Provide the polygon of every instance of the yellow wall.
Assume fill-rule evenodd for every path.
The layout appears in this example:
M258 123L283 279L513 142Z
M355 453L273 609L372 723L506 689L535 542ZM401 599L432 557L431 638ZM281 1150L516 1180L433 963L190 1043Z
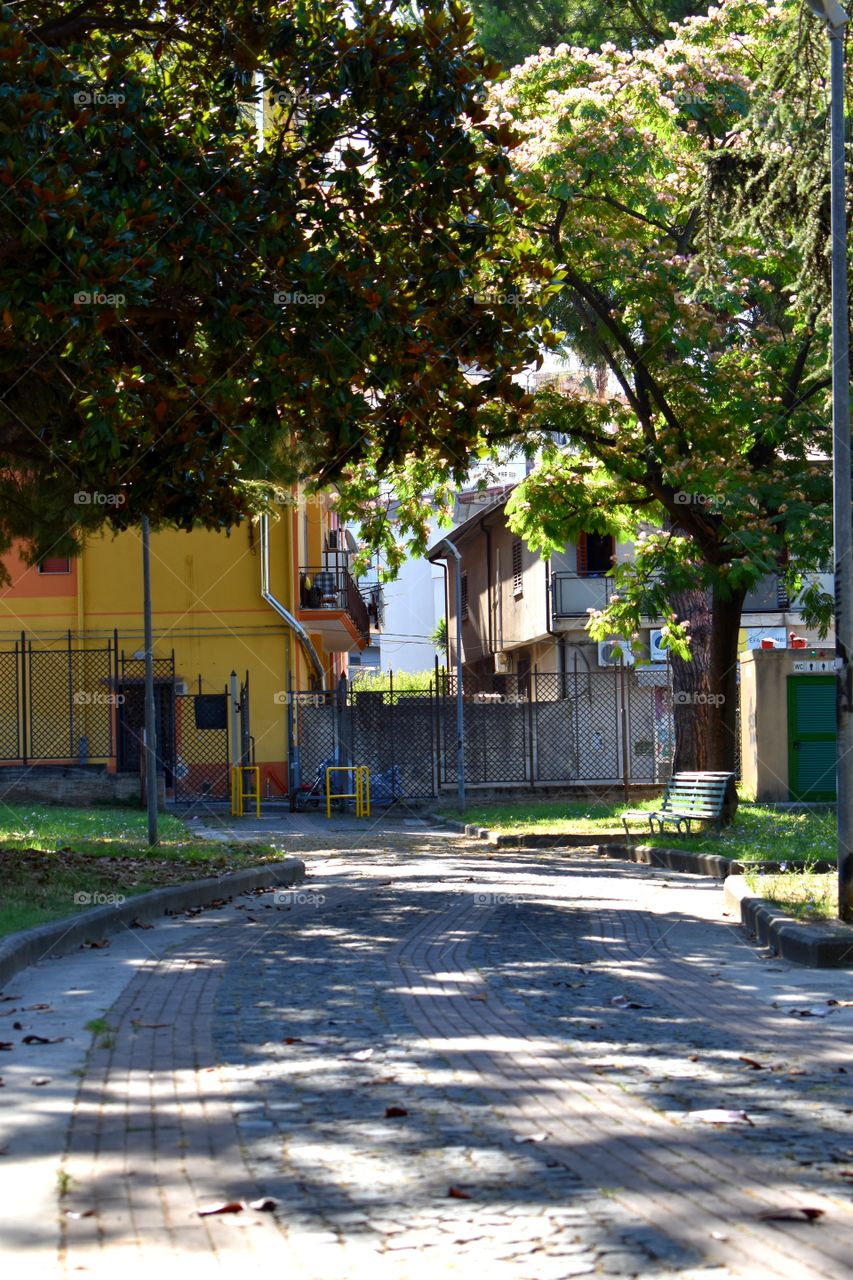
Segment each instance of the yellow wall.
M202 676L202 692L213 693L224 690L233 669L242 682L248 669L250 680L251 727L258 761L273 765L280 780L286 783L287 710L284 698L290 674L294 690L309 688L311 668L300 644L261 594L261 553L259 527L244 525L231 533L156 531L151 534L151 577L155 658L168 658L174 650L176 675L194 693ZM6 558L12 582L0 590L0 641L4 646L25 630L44 645L72 630L75 644L102 643L117 630L119 651L142 656L144 642L141 532L134 529L115 536L110 533L88 538L70 574L51 578L26 567L14 554ZM324 507L314 499L303 506L283 508L278 519L270 518L270 591L293 614L298 609L298 566L321 563L321 547L328 519ZM321 637L311 636L332 683L341 661L324 654Z

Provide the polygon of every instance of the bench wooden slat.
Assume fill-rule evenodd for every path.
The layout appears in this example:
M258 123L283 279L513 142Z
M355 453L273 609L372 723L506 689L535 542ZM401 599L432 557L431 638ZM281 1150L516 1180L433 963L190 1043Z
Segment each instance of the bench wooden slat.
M691 821L714 821L720 834L723 808L730 780L735 776L727 772L688 772L675 774L667 784L658 809L653 811L624 811L622 817L623 825L629 838L628 818L648 818L650 832L654 834L654 821L662 834L665 822L675 822L678 832L685 823L689 835Z

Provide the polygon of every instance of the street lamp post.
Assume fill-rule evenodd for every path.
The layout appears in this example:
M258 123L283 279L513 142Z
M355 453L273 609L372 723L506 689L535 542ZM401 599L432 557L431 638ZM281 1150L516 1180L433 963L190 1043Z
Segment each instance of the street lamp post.
M145 515L142 520L144 645L145 676L144 711L145 737L144 744L149 846L155 846L159 843L158 832L158 792L156 722L154 687L152 612L150 569L150 531L149 518Z
M833 400L833 494L837 708L837 785L839 917L853 922L853 664L853 516L851 492L851 432L849 379L849 330L847 285L844 42L848 13L836 0L807 0L810 9L824 23L829 37L831 102L832 376Z

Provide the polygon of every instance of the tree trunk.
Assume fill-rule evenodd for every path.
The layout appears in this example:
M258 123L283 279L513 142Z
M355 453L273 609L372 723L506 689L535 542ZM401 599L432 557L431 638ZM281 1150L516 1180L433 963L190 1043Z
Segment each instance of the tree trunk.
M738 636L745 592L741 591L724 600L717 594L697 589L676 593L671 599L677 618L690 619L693 654L688 662L672 657L675 739L674 772L690 770L734 771L737 753L736 744Z
M689 620L692 640L690 660L686 661L673 655L671 661L673 684L673 705L675 740L673 772L708 770L708 745L711 736L710 717L711 606L709 593L697 588L675 593L670 599L678 620Z

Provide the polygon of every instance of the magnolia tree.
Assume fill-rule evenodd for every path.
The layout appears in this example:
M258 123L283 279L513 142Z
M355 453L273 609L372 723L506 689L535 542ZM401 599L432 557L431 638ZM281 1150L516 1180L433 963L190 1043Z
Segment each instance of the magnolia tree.
M563 46L528 59L493 95L493 120L518 126L525 140L515 154L527 202L526 227L558 261L564 285L554 308L566 345L607 376L605 397L585 389L540 395L533 423L542 433L542 461L507 504L510 525L545 554L585 531L609 532L635 542L632 562L617 568L610 605L589 620L592 637L635 636L643 619L662 617L676 668L678 767L733 768L738 636L745 593L767 574L778 574L791 597L798 596L809 622L827 627L832 603L809 576L829 560L830 522L828 330L822 301L804 307L794 291L800 265L783 223L752 231L716 224L708 184L709 165L755 143L754 103L775 101L762 73L772 51L796 38L798 5L735 0L708 15L687 20L670 40L647 51L624 52L605 44L598 54ZM547 443L555 430L569 437L566 448ZM769 142L783 157L788 143L781 133Z
M0 10L0 230L0 551L22 538L32 555L73 550L79 531L108 521L120 529L146 515L181 526L229 527L267 499L271 485L331 479L359 461L374 474L418 453L459 465L479 430L478 407L487 400L523 407L513 373L536 354L537 314L477 289L478 274L489 264L508 295L549 268L512 228L518 201L508 181L511 129L486 121L486 82L495 69L474 43L471 17L450 0L400 7L392 0L215 0L202 4L21 0ZM474 364L484 376L473 383L464 372Z

